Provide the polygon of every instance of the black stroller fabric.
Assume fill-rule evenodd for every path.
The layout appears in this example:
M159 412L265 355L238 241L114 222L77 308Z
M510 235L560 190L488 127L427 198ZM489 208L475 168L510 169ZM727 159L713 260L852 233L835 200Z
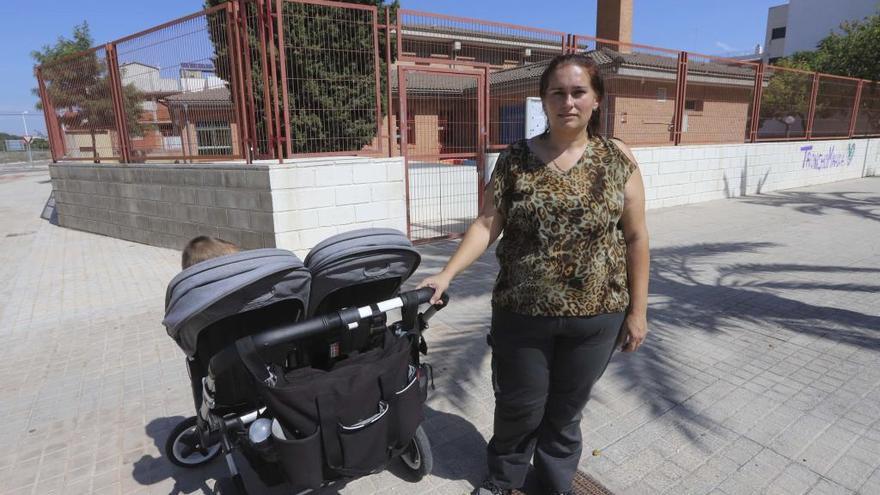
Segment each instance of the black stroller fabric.
M324 477L361 476L383 469L393 452L407 446L423 418L423 405L426 395L411 360L413 347L410 335L399 337L387 331L384 346L361 353L339 362L329 371L305 368L279 373L274 386L258 383L259 393L284 430L288 440L275 438L282 467L293 485L302 488L318 488Z
M312 248L303 262L313 276L310 295L309 316L349 306L361 306L396 294L402 282L409 278L418 266L421 258L405 235L397 230L385 228L372 228L349 231L329 237Z
M188 357L196 409L203 418L244 414L264 404L264 416L278 421L285 435L272 435L271 452L260 451L244 439L244 454L262 477L264 466L281 466L281 472L296 489L317 488L328 480L346 476L360 476L380 471L389 460L409 446L423 417L423 405L428 391L418 362L417 329L407 322L402 337L387 327L385 314L362 321L356 327L260 349L258 356L252 336L316 315L347 307L365 306L398 295L401 284L417 269L421 257L403 233L392 229L364 229L335 235L312 248L304 264L291 252L279 249L256 249L208 260L184 270L168 284L164 326ZM262 382L254 377L265 374L267 364L277 381ZM229 349L234 357L236 348L243 361L230 360Z
M182 271L169 283L166 293L166 312L163 323L168 333L190 358L198 352L199 335L203 329L224 318L272 305L281 301L298 301L304 309L308 307L311 274L294 254L287 250L267 248L246 251L212 259L196 264ZM292 322L303 315L290 315Z

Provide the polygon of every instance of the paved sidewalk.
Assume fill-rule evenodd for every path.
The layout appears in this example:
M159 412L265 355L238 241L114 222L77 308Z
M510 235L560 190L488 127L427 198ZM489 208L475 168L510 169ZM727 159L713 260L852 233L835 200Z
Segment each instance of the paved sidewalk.
M739 199L652 211L647 215L652 236L651 333L645 347L634 355L617 355L594 392L583 422L586 449L580 467L619 494L880 493L880 179L870 178ZM0 175L0 425L0 493L215 493L226 468L221 461L195 472L174 468L161 454L167 432L182 418L194 414L182 354L161 326L165 285L178 270L178 252L55 227L39 217L51 189L46 171L18 171ZM416 486L406 481L399 467L331 489L321 494L466 493L485 475L483 452L491 431L492 403L485 335L495 259L489 252L453 284L451 308L438 314L429 336L437 389L429 397L426 427L434 445L435 473ZM420 247L425 259L413 282L438 269L456 246L455 241Z

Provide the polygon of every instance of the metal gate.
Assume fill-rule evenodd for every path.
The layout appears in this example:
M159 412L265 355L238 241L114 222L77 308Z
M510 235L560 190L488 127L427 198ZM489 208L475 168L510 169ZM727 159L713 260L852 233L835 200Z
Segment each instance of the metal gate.
M482 196L486 119L485 99L486 85L484 73L424 67L398 66L398 84L400 99L400 119L398 126L406 170L408 236L414 241L457 237L463 234L477 214Z

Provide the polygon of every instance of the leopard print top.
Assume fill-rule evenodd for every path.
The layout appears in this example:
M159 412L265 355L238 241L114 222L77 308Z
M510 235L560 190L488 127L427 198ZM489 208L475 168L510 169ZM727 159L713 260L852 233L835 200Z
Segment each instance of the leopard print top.
M565 174L550 168L531 151L525 139L512 144L498 157L492 177L496 209L505 219L504 231L496 250L500 268L493 293L493 305L514 313L545 316L586 316L624 311L629 303L626 267L626 248L620 221L624 204L624 185L637 166L611 141L603 137L592 137L584 154L573 168Z

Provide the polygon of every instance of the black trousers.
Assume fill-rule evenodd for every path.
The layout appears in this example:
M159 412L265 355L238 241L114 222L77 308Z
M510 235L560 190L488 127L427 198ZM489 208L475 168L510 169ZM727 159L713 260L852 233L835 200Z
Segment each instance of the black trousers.
M491 333L488 340L492 348L492 375L495 397L494 434L488 446L489 479L501 488L518 488L523 485L532 457L540 480L548 491L569 491L582 451L580 421L592 387L604 372L613 353L625 313L604 314L588 317L545 317L516 314L496 308L493 312Z

